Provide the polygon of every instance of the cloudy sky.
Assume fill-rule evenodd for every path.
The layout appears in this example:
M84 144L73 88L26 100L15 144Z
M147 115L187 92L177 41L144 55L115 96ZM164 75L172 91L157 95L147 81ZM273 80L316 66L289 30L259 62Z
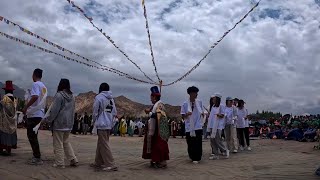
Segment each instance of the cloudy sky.
M260 6L241 24L224 39L192 74L177 84L163 89L163 100L169 104L180 105L187 97L186 90L188 86L196 85L200 88L199 96L206 104L211 94L219 91L224 96L240 97L244 99L250 112L260 109L270 110L296 114L305 112L314 113L320 112L320 50L320 0L262 0ZM161 79L166 83L176 80L200 60L210 47L220 36L243 16L257 1L253 0L146 0L150 28L154 49L155 59ZM106 65L111 66L139 78L143 79L144 75L121 54L77 11L64 0L35 0L31 1L15 0L1 0L0 7L0 15L50 40L79 54ZM71 62L66 61L59 57L17 43L0 36L0 81L13 80L15 84L23 88L30 88L32 81L31 76L33 69L38 67L44 70L44 81L52 95L55 91L60 78L70 78L74 92L78 93L92 90L97 92L100 82L109 82L115 96L124 95L133 100L144 103L149 103L149 91L150 85L138 83L108 72L104 72ZM140 0L74 0L77 4L93 17L95 23L100 27L153 79L157 80L152 65L142 9ZM58 50L20 31L17 27L9 26L2 21L0 27L1 31L58 52Z

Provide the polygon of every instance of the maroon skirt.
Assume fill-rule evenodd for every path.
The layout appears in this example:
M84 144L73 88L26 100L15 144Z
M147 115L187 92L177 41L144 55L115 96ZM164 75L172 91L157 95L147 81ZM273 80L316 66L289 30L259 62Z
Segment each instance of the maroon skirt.
M153 136L151 140L151 153L148 153L147 150L147 137L145 134L144 141L142 158L145 159L151 159L152 162L161 162L167 160L169 160L169 149L167 141L163 140L160 136Z

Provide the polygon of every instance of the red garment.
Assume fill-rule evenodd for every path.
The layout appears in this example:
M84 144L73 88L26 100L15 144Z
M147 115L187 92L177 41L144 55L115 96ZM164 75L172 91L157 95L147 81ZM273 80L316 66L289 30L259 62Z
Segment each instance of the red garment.
M146 132L144 137L144 141L142 158L145 159L151 159L152 162L159 162L157 163L167 160L169 160L169 149L167 141L164 140L159 136L158 131L159 133L157 125L159 123L156 123L156 127L155 134L151 139L151 153L147 153L147 143L148 125L145 126Z

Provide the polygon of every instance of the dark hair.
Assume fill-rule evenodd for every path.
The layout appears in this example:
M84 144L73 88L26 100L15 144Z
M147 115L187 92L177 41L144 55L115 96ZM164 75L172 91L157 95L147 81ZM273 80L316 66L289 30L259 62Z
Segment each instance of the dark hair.
M36 77L41 79L42 77L43 70L42 70L38 68L34 70L33 75Z
M190 86L187 90L187 92L188 94L193 93L198 93L199 91L199 89L197 87L193 86L191 88Z
M234 101L239 101L239 99L237 98L235 98Z
M5 94L13 94L13 90L5 90Z
M102 83L99 88L99 93L101 93L103 91L109 91L110 89L109 85L106 83Z
M161 98L161 95L151 95L155 97L158 102Z
M244 106L244 101L242 99L238 101L238 106L236 106L240 109L242 109Z
M215 102L214 107L219 107L221 103L221 98L219 97L215 97L216 99L216 104Z
M72 94L71 88L70 87L70 83L68 79L61 79L59 83L57 91L59 92L60 91L64 91L64 89L67 93Z
M213 106L214 105L213 101L213 97L210 97L209 104L210 105L209 110L210 112L207 113L210 113Z
M233 100L226 100L226 106L227 106L229 101L233 102L231 101Z

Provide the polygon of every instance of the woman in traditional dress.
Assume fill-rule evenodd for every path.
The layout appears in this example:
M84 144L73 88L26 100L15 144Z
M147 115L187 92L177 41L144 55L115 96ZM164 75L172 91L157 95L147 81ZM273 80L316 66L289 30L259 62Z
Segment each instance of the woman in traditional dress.
M133 137L134 132L135 128L135 124L132 119L131 121L130 119L128 129L128 133L130 137Z
M150 109L145 109L146 113L149 114L150 118L147 122L145 129L145 133L142 158L151 160L150 164L152 168L167 168L167 160L169 160L169 149L167 141L170 135L167 118L165 113L164 104L160 101L161 95L157 86L151 87L151 101L154 106Z
M7 156L11 155L11 148L16 149L17 147L17 137L16 128L17 128L15 115L16 113L16 102L13 96L13 91L15 90L13 87L12 81L6 81L6 86L3 88L5 92L5 94L2 99L0 103L0 151L2 155L6 155Z
M127 132L127 124L125 119L123 118L122 117L120 124L119 129L121 137L125 137L125 135Z
M175 120L172 120L171 125L171 134L173 138L176 138L177 132L177 124Z
M115 120L115 124L112 130L112 132L114 136L118 136L119 132L119 123L120 125L119 120L116 116Z

